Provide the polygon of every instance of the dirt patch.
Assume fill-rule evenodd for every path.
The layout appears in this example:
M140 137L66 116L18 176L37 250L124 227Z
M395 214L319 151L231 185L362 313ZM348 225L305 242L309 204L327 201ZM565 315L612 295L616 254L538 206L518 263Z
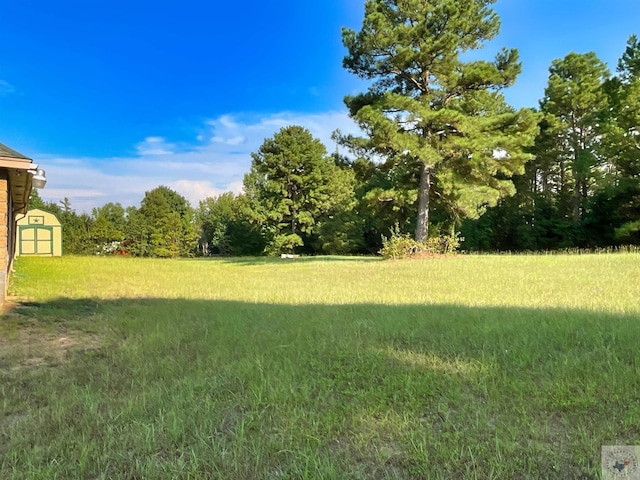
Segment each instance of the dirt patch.
M31 418L29 414L23 411L23 412L14 413L4 417L5 418L0 418L0 433L5 433L13 428L19 428L20 424L30 419Z
M0 318L0 372L58 366L64 363L71 354L79 351L96 350L102 346L102 339L97 335L67 328L64 324L44 324L37 318L29 314L31 309L35 310L39 307L21 304L12 308Z

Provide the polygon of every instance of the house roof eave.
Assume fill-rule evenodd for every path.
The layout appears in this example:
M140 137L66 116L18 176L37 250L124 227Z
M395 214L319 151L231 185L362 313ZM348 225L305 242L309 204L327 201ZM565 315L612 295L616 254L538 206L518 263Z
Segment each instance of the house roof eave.
M19 213L23 214L27 212L32 185L33 170L37 169L38 165L33 163L33 160L1 143L0 144L0 169L6 169L9 183L10 193L13 207L12 209L14 214Z

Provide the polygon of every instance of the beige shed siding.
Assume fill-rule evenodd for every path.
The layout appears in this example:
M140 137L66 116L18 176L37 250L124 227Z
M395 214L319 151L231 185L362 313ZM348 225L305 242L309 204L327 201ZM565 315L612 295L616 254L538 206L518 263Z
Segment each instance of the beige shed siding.
M17 255L62 256L62 225L54 214L38 209L34 209L27 212L27 214L17 222L18 229L17 242Z

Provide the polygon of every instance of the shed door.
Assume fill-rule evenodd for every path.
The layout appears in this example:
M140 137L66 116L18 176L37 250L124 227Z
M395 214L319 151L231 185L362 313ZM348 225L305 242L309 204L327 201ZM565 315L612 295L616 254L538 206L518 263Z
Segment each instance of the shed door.
M23 255L33 254L38 255L53 255L53 227L35 226L22 226L20 232L20 254Z

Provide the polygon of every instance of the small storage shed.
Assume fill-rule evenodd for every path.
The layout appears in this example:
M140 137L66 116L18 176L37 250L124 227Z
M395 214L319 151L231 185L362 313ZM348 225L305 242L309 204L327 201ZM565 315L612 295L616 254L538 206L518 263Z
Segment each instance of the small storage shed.
M62 256L62 227L60 222L54 214L40 209L33 209L28 211L24 217L18 220L17 225L17 255L22 256L32 255L45 256Z

